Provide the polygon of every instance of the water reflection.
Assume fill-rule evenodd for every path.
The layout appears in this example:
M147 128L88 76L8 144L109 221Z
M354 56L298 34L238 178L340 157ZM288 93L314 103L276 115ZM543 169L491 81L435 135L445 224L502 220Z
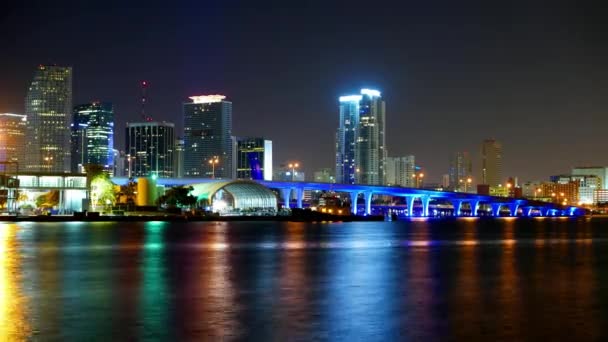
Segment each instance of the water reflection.
M21 267L20 260L21 256L19 251L20 245L16 236L19 228L14 224L0 224L0 341L9 341L26 340L31 336L32 330L30 324L27 310L28 302L21 288Z

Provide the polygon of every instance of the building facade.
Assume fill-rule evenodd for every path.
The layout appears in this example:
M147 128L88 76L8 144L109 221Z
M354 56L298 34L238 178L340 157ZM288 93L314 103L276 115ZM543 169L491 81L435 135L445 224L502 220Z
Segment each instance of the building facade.
M481 149L481 165L480 184L484 184L492 186L498 186L502 181L502 143L492 139L487 139L483 141Z
M90 164L101 165L109 172L113 172L114 166L114 115L112 103L94 102L92 103L79 105L74 107L71 128L71 172L75 173L84 172L84 166Z
M336 182L334 174L332 169L328 168L323 168L318 170L313 173L314 182L323 183L334 183Z
M174 174L175 178L183 178L184 174L184 140L180 138L179 138L175 140L174 159Z
M204 95L189 97L193 102L183 103L184 131L184 177L235 178L233 163L232 114L232 102L226 100L224 95Z
M11 162L16 164L18 168L24 168L23 164L26 153L25 147L26 139L27 117L24 115L8 113L0 113L0 162ZM0 170L11 169L4 165L0 165Z
M463 192L473 191L474 188L473 179L472 161L468 152L457 152L450 155L449 178L449 188L454 191Z
M236 178L241 179L266 180L272 180L273 171L272 168L272 141L263 138L249 137L236 137L234 151L236 151Z
M396 157L387 157L385 162L386 174L386 184L390 186L415 187L415 180L414 176L415 172L415 156L409 155L410 156Z
M141 122L137 123L127 123L126 134L127 173L129 177L149 177L170 178L174 176L174 163L173 159L175 139L174 124L166 122Z
M581 166L573 168L571 174L574 176L594 176L598 178L600 182L600 189L608 189L608 167L600 166Z
M343 96L339 98L340 108L339 126L336 135L336 179L337 183L381 185L385 183L386 174L385 163L387 154L385 134L385 103L382 99L379 91L370 89L361 89L360 95Z
M40 65L36 70L34 77L28 89L25 103L26 115L28 119L27 140L27 151L25 165L26 171L51 172L69 172L71 167L70 158L70 126L72 107L72 67L65 67Z

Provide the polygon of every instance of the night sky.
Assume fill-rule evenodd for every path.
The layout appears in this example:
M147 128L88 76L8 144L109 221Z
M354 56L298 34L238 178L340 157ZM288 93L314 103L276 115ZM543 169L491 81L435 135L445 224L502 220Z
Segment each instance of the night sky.
M390 157L413 153L432 179L437 181L447 171L450 152L462 150L474 153L474 168L478 170L480 142L485 138L499 139L504 145L504 176L544 180L551 174L566 173L574 165L608 165L608 38L604 9L572 0L568 6L548 1L543 4L532 1L477 2L457 1L346 2L276 1L193 1L189 2L149 1L55 1L21 1L3 8L0 17L1 62L0 67L0 112L23 112L26 90L37 64L69 65L74 67L74 104L97 100L114 102L117 125L115 145L123 149L125 122L140 120L139 80L149 81L147 114L158 120L174 121L181 129L181 104L191 95L221 93L233 101L233 133L238 136L264 136L273 140L275 165L288 160L299 160L308 173L319 167L334 167L334 136L338 121L338 96L356 92L363 86L381 90L387 107L387 140Z

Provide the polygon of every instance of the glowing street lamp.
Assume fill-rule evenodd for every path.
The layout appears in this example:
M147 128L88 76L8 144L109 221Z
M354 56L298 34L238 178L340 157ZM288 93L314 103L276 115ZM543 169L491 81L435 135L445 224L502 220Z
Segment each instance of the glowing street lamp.
M421 183L424 176L424 172L423 174L422 172L417 174L415 172L412 176L412 177L415 181L415 187L418 188L419 188Z
M219 163L219 161L218 157L214 157L214 159L211 159L208 161L209 163L212 167L212 179L215 179L215 165Z
M299 163L295 162L297 163L289 163L288 166L291 170L292 182L294 181L295 173L295 169L299 167Z

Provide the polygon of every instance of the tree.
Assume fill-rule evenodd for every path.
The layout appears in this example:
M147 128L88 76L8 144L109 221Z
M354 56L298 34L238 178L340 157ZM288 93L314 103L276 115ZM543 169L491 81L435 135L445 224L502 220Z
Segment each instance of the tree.
M91 203L94 209L96 207L114 203L116 199L114 185L106 174L101 174L92 179L90 187L91 187Z
M36 206L40 208L51 208L57 206L59 203L59 191L55 190L52 190L36 198Z
M194 196L190 195L190 192L194 190L192 186L186 187L180 186L182 187L174 187L167 190L164 195L159 198L159 204L164 204L169 207L173 208L177 207L182 208L184 207L189 208L196 204L197 198Z

